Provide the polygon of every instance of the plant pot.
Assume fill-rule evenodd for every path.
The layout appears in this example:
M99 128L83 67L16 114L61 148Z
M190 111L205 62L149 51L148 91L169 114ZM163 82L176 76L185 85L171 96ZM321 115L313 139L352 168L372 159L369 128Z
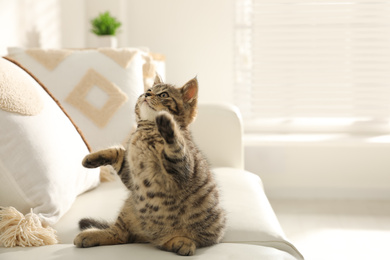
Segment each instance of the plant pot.
M97 40L97 47L105 47L116 48L117 46L117 37L115 36L107 35L104 35L100 36L96 36Z

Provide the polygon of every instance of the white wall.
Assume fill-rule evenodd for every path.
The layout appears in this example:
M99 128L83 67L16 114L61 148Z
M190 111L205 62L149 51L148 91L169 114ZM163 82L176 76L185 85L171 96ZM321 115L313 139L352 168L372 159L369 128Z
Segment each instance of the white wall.
M0 33L1 31L0 38L0 55L4 55L6 53L6 49L8 45L18 45L20 41L19 39L19 35L14 32L19 31L18 1L0 0Z
M41 47L56 48L61 47L61 25L59 0L42 0L38 1L34 0L15 0L11 1L7 0L0 0L0 55L5 55L7 46Z
M59 0L61 13L60 15L61 25L61 48L82 48L87 47L86 41L88 28L87 29L86 10L86 6L85 1L77 0Z
M177 84L183 84L188 80L197 75L200 83L200 100L207 102L217 102L232 101L233 73L233 52L234 0L228 0L150 0L129 0L127 4L127 24L128 28L127 43L132 46L148 46L152 51L161 53L166 56L167 80Z
M166 71L167 81L174 84L181 85L197 75L200 85L200 102L231 102L233 98L233 52L234 0L113 0L17 0L13 1L5 0L0 0L0 29L3 33L0 37L0 54L4 55L7 46L15 46L56 48L60 47L73 48L95 47L94 42L94 35L90 33L90 20L101 12L109 11L123 23L119 36L119 46L149 47L151 51L163 54L166 58Z

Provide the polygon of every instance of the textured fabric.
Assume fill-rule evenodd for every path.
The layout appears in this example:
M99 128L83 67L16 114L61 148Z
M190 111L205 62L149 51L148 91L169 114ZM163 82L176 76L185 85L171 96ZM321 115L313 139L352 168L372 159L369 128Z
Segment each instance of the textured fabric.
M15 66L9 66L9 61L2 59L0 61L0 108L6 111L12 112L19 113L23 115L35 115L40 113L43 108L43 103L41 99L38 94L36 89L31 87L32 84L34 84L34 80L30 77L20 77L19 74L20 69Z
M93 150L101 149L111 145L124 143L135 123L134 109L137 98L152 84L156 71L156 65L151 55L143 50L134 48L111 49L107 48L80 50L58 49L33 49L9 48L8 57L18 62L34 74L62 104L84 134Z
M39 217L35 213L31 212L25 215L22 214L13 207L3 207L0 211L0 243L6 247L12 247L19 246L23 247L40 246L57 244L58 240L56 236L56 231L49 226L43 226L41 221Z
M31 208L45 224L54 224L70 208L77 195L98 185L99 181L99 169L86 169L82 167L81 162L83 158L88 152L87 147L75 127L53 99L49 96L47 92L23 70L11 62L0 58L0 70L14 73L14 78L28 83L25 87L35 93L42 104L42 110L33 116L23 115L0 109L0 207L12 206L24 214L29 213Z

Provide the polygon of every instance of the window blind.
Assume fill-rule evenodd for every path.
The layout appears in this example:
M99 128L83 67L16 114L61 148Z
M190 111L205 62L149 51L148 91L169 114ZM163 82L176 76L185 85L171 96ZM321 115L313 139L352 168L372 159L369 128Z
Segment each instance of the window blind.
M390 132L390 1L356 0L236 0L235 45L235 101L243 114L245 131L250 132L290 132L303 131L326 132Z

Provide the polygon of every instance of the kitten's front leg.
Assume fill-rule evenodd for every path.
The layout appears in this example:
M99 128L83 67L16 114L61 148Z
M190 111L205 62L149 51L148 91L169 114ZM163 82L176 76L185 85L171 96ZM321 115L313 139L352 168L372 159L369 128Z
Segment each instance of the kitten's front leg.
M177 134L178 130L174 128L177 127L175 122L172 116L168 112L162 111L157 115L156 119L156 123L159 131L161 135L168 144L173 144L175 141L175 131Z
M98 151L85 156L83 160L82 165L87 168L95 168L101 166L107 165L111 165L119 176L127 188L131 189L133 184L130 172L131 170L127 159L126 158L126 151L123 147L119 146L118 147L114 147Z
M111 165L117 172L119 172L122 166L125 154L125 149L122 147L113 147L111 148L110 148L98 151L85 156L82 162L82 165L87 168L95 168L101 166L107 165Z
M176 123L173 118L173 116L166 112L160 112L156 119L156 123L159 131L165 142L164 149L162 155L162 159L164 167L167 173L172 175L178 182L186 180L189 175L192 168L192 162L191 157L187 155L187 151L184 139Z
M191 256L195 254L196 246L195 242L192 240L186 237L173 237L173 238L160 247L162 248L162 249L176 253L183 256Z

